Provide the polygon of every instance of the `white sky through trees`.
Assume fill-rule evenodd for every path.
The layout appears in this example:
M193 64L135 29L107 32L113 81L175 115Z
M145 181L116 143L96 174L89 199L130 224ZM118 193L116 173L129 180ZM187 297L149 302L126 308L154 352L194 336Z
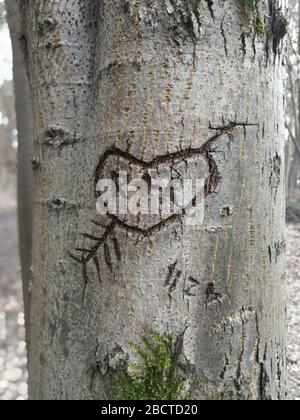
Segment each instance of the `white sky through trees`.
M0 28L0 86L6 80L12 80L12 58L11 45L8 28L6 24L3 24ZM3 0L0 0L0 8L4 7L3 6Z

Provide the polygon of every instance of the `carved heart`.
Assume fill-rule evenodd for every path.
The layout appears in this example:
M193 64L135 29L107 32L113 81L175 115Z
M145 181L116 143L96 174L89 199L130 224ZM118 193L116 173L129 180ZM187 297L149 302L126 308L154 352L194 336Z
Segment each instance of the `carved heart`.
M163 156L154 159L148 162L138 159L130 154L114 148L105 153L98 166L96 171L95 184L95 195L97 199L101 195L97 190L97 185L100 180L105 179L110 179L114 180L117 186L118 195L122 195L122 188L120 188L120 174L127 173L127 181L128 185L132 180L144 180L148 185L149 191L154 182L165 180L175 180L180 183L182 189L183 182L188 179L196 182L196 180L206 180L206 185L204 195L207 196L208 192L208 180L210 177L210 170L211 166L208 158L203 149L193 150L192 149ZM108 214L105 218L113 219L117 223L126 228L133 229L144 232L150 232L157 227L163 225L171 223L183 217L196 199L196 192L185 205L181 214L164 214L162 211L157 214L127 214ZM218 178L215 173L215 180ZM173 200L172 204L176 204Z

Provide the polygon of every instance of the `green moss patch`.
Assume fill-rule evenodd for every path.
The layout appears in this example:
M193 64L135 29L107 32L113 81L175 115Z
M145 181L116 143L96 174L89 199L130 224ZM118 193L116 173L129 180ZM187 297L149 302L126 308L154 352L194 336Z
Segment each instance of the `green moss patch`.
M139 344L132 343L131 346L134 352L135 363L127 359L119 372L114 375L114 380L116 388L115 399L118 400L175 400L188 399L189 394L184 377L184 372L186 372L186 367L181 364L179 360L182 346L178 346L178 340L176 343L171 334L167 334L161 335L153 331L149 331L145 336L141 337Z

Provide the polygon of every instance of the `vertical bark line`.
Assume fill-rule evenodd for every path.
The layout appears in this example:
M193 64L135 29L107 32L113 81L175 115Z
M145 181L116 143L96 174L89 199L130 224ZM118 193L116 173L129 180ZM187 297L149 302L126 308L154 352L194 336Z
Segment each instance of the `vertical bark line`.
M131 0L94 2L77 0L37 2L30 0L28 10L28 46L34 110L34 152L40 167L35 178L34 203L33 291L31 318L30 397L34 399L106 399L114 394L113 373L132 352L129 342L138 340L148 328L182 338L182 357L191 368L192 397L196 399L279 399L285 397L284 334L284 253L282 245L284 220L283 143L283 88L281 59L267 60L266 37L244 37L242 49L240 33L253 33L236 0L218 3L174 0ZM185 226L183 218L175 218L149 226L138 218L124 221L112 218L100 218L96 211L95 185L101 176L116 177L117 170L127 170L131 178L142 172L146 180L153 171L160 174L191 174L194 167L205 181L206 211L204 224L198 229ZM244 51L253 50L252 41L255 45L255 59ZM268 5L268 0L261 2L264 11Z
M224 21L226 16L225 14L221 22L221 28L220 26L221 31L224 41L224 46L226 57L228 57L228 53L227 42L226 34L224 28Z
M26 29L24 26L24 9L18 0L6 1L7 16L11 37L13 53L13 66L14 86L16 101L16 109L18 136L18 213L19 235L19 245L21 264L23 287L24 304L27 348L28 354L30 353L30 324L29 320L30 312L31 288L32 266L32 169L31 165L32 155L33 115L31 97L27 70L28 66L26 53L24 48Z

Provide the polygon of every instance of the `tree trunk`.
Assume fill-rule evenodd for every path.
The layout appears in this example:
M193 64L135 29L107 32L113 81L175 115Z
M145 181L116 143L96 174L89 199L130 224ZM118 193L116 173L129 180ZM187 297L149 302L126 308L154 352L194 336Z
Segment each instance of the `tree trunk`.
M286 143L285 148L285 182L286 200L288 204L291 197L290 179L290 175L292 171L293 165L293 158L295 154L295 148L290 137L289 137Z
M32 169L31 165L32 151L33 116L28 76L26 69L26 51L23 15L25 11L19 0L8 0L6 4L7 15L11 36L13 51L13 67L14 87L16 99L16 111L18 134L18 214L20 254L22 274L25 317L27 344L27 348L29 351L30 333L30 324L29 322L31 287L32 253Z
M285 375L284 156L282 34L278 28L279 10L273 1L259 1L259 10L246 11L242 1L230 0L225 2L165 0L100 1L84 0L35 2L28 0L26 9L28 59L33 97L34 119L34 158L38 163L34 177L34 224L29 391L31 399L105 399L113 396L113 373L127 353L132 357L131 341L137 342L147 329L183 338L181 357L190 365L191 396L196 399L281 399L285 397ZM201 228L186 227L182 217L142 229L138 221L127 224L107 215L106 226L101 227L96 211L95 186L103 169L114 171L119 167L137 167L146 173L148 168L169 172L174 165L186 161L187 171L194 160L205 168L205 222ZM267 16L265 31L259 16Z

